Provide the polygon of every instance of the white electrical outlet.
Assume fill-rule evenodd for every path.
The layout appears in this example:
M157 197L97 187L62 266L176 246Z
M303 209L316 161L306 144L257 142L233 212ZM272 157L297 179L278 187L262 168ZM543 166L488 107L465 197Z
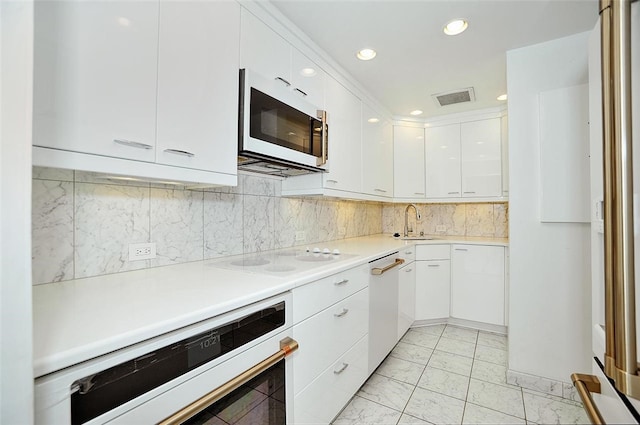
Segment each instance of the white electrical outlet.
M446 226L444 225L436 225L436 232L440 232L442 233L446 232Z
M156 243L139 243L137 244L129 244L129 261L134 261L150 259L156 258Z
M295 234L295 241L301 242L306 240L306 232L304 231L296 231Z

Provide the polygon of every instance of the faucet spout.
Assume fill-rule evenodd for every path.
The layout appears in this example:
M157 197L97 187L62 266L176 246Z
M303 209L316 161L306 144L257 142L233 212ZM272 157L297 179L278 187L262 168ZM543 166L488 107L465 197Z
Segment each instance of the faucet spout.
M404 221L404 232L403 237L408 237L409 228L408 225L408 213L410 208L413 207L415 211L416 221L421 219L421 216L416 205L414 204L410 204L405 208Z

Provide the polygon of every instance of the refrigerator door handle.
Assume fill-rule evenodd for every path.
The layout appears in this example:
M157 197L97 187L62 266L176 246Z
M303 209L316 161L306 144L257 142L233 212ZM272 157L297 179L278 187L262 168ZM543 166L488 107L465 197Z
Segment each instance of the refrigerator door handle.
M599 410L595 404L591 395L591 393L600 393L601 389L600 382L596 376L584 374L575 373L571 375L572 381L581 398L585 410L592 424L597 425L605 424L602 416Z

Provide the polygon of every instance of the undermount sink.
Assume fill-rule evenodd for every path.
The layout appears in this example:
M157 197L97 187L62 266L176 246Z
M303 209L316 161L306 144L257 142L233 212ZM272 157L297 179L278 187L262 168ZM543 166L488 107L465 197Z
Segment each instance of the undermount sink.
M433 240L437 239L437 238L430 236L424 236L417 235L413 236L410 236L402 237L399 239L406 240Z

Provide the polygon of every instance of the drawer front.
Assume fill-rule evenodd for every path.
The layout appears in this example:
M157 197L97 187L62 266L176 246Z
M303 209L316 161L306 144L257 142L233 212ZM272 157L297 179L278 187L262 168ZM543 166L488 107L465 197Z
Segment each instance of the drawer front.
M294 424L328 424L344 407L367 379L368 349L368 335L364 336L345 354L328 368L303 391L294 398Z
M369 274L369 268L367 264L350 269L310 283L293 290L293 315L294 325L343 299L355 293L368 286Z
M315 315L299 324L293 327L293 338L298 341L300 348L294 355L293 359L294 371L294 394L298 394L325 369L339 358L350 347L363 336L368 333L369 299L369 289L365 288L359 292Z
M414 245L412 246L408 246L400 250L398 256L403 259L404 259L406 263L410 263L410 262L415 260L416 258L416 248L418 248Z
M444 245L416 245L416 260L446 260L450 259L450 244Z

